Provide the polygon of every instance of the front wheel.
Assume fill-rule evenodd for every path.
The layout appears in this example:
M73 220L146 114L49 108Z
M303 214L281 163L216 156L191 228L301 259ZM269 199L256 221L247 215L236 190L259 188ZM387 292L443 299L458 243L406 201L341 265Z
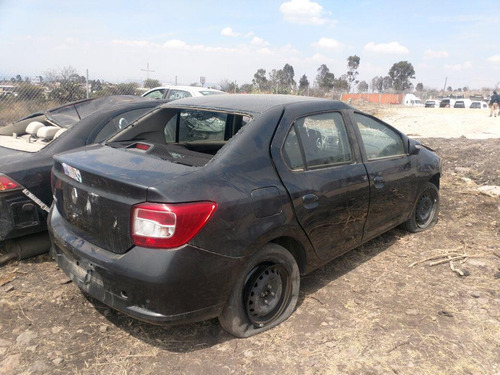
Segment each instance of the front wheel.
M427 182L418 198L410 219L404 224L407 230L414 233L423 231L432 227L436 224L438 217L440 200L439 199L439 191L435 185L429 182Z
M234 286L228 301L219 318L220 325L228 332L238 337L248 337L260 333L277 325L285 320L292 314L297 302L300 288L300 276L297 264L292 254L280 245L269 243L251 257Z

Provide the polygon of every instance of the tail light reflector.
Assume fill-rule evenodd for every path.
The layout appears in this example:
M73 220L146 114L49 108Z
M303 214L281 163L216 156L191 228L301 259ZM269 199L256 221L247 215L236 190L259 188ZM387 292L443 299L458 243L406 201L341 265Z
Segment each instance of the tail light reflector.
M201 230L211 217L217 206L215 202L193 202L195 203L171 204L145 203L134 206L131 213L131 232L132 238L135 244L141 246L155 248L173 248L181 246L188 242Z
M3 191L20 189L22 186L7 176L3 174L0 174L0 191Z

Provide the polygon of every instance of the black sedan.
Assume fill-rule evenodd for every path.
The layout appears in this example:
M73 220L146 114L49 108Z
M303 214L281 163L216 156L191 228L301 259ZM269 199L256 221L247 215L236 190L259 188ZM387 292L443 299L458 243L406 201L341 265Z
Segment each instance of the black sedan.
M1 258L1 263L11 257L23 258L44 251L43 236L47 237L45 251L48 251L49 243L46 233L39 236L26 236L46 230L46 220L48 209L52 202L52 195L50 185L50 171L53 162L51 157L58 153L104 140L155 107L168 101L153 101L133 96L112 96L71 103L44 113L36 113L8 126L0 128L0 247L4 244L9 254L6 258ZM19 241L9 241L20 236L25 237Z
M101 144L56 156L53 170L54 204L48 217L52 243L51 251L60 266L80 288L112 307L139 319L154 323L198 321L218 316L222 327L238 337L252 336L282 322L294 312L299 293L300 277L349 250L400 224L413 233L427 229L437 223L441 159L430 150L383 122L341 102L297 96L249 95L218 95L209 97L182 99L160 107Z

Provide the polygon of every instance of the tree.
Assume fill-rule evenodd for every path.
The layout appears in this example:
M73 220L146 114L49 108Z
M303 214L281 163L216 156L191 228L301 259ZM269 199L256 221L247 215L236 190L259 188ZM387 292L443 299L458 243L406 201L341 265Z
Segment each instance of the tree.
M349 90L349 86L348 77L346 73L339 78L334 80L333 86L335 91L339 93L342 92L348 92Z
M385 76L382 80L382 92L386 92L391 89L393 88L393 81L391 77L389 76Z
M448 86L447 89L447 91L453 91L452 87L450 86Z
M261 91L266 91L269 89L269 85L268 81L266 77L266 70L261 68L262 69L258 69L256 73L255 72L254 77L252 80L253 85L255 86L256 90Z
M416 88L417 91L423 91L424 89L424 87L422 83L418 83L415 88Z
M349 84L349 91L350 91L354 84L358 82L356 78L359 74L357 70L359 66L360 62L360 58L356 55L352 56L349 56L347 60L348 64L347 65L348 69L347 76L347 80Z
M287 63L282 69L284 77L284 83L289 86L289 88L288 93L295 90L296 86L296 82L294 79L294 70L292 66Z
M147 88L153 88L161 86L161 83L156 79L151 79L149 78L144 81L144 87Z
M401 92L406 91L412 87L412 83L408 80L415 78L415 71L411 63L404 61L400 61L400 62L393 64L388 74L392 80L394 89Z
M307 88L308 90L310 84L308 80L306 75L305 74L300 78L299 82L299 86L298 90L300 94L304 94L307 92Z
M249 83L245 83L240 86L240 93L251 93L253 90L253 85Z
M227 79L223 79L219 84L221 88L222 91L229 93L238 93L239 91L238 85L237 85L235 81L231 81Z
M368 83L365 81L360 81L358 85L358 91L362 93L364 93L368 91L369 87Z
M324 64L323 64L317 69L318 73L316 77L316 82L319 88L324 91L331 91L334 86L335 75L334 74L330 72L329 68Z
M376 76L372 79L371 84L372 92L376 92L375 91L379 92L379 93L383 91L383 77L380 76Z
M270 87L275 94L287 94L290 92L290 88L287 76L287 74L281 69L278 70L274 69L269 73L269 81Z
M86 98L86 92L81 82L81 78L73 67L69 66L63 68L58 71L50 71L46 73L46 81L52 83L53 88L49 95L50 99L63 103L80 100Z

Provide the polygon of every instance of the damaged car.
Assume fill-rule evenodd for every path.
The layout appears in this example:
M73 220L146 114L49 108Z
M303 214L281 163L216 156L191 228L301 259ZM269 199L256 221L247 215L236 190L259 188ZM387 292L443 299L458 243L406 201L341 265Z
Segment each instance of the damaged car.
M0 249L4 247L5 256L0 257L0 264L15 258L20 259L48 251L50 243L46 231L46 219L52 200L50 180L50 171L53 162L51 157L58 153L104 140L155 107L168 101L153 101L134 96L110 96L71 103L45 112L36 113L7 126L0 128Z
M56 155L53 170L54 201L48 220L52 244L51 253L60 267L82 290L111 307L143 321L160 324L193 322L217 317L225 330L238 337L248 337L274 327L287 319L295 309L299 295L300 277L382 233L401 224L413 233L433 227L438 218L441 159L433 152L382 121L339 101L296 96L268 95L215 95L174 101L159 107L103 143Z

